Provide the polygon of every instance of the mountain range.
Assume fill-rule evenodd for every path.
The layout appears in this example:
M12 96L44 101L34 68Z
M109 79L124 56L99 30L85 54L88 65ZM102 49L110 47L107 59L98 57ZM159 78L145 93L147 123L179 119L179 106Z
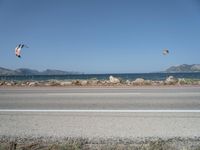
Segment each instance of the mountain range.
M9 69L1 67L0 68L0 75L63 75L76 74L80 74L79 72L67 71L56 70L48 69L44 71L40 71L26 68L21 68L14 70Z
M55 70L51 69L47 69L43 71L40 71L32 69L25 68L21 68L14 70L9 69L1 67L0 68L0 75L61 75L84 74L82 73L70 71ZM183 65L173 66L170 67L164 71L161 72L165 73L178 73L195 72L200 72L200 64L194 64L190 65L186 64L181 64Z
M200 64L194 64L190 65L186 64L181 64L183 65L173 66L172 66L165 70L164 72L171 73L180 73L183 72L181 73L192 72L200 72Z

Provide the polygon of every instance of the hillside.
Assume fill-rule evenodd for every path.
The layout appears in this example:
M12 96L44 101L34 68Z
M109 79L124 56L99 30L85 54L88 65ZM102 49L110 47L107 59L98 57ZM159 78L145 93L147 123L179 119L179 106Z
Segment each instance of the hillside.
M1 67L0 68L0 75L64 75L75 74L79 74L78 72L66 71L56 70L48 69L44 71L40 71L26 68L21 68L14 70L9 69Z
M182 64L184 65L174 66L173 66L165 70L165 72L169 73L184 72L200 72L200 64L192 64L194 65Z
M16 74L15 71L5 68L0 67L0 75L15 75Z

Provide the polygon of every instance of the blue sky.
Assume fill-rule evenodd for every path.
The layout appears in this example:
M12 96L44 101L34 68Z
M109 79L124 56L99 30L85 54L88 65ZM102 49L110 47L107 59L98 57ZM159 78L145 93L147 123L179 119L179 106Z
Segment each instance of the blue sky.
M200 64L200 0L0 0L0 66L12 69L21 68L28 68L42 70L49 68L70 71L77 71L87 73L135 73L161 71L173 65L186 64ZM22 50L22 58L18 59L14 53L14 49L21 41L30 47ZM168 56L162 56L162 49L167 48L171 51Z

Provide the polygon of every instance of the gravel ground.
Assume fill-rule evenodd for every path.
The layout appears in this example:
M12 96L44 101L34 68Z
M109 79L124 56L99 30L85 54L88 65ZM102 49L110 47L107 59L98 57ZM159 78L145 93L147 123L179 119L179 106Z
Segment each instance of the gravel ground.
M140 149L145 150L199 150L200 148L200 138L182 138L178 137L170 138L158 138L154 137L148 138L144 138L124 139L120 138L100 139L96 138L96 139L74 138L69 138L57 139L50 137L41 137L36 139L27 137L27 138L20 139L22 138L7 137L3 136L5 137L0 137L0 150L6 149L15 150L40 150L38 149L45 150L65 150L63 149L74 150L108 150L113 149L120 150L127 149L136 150Z

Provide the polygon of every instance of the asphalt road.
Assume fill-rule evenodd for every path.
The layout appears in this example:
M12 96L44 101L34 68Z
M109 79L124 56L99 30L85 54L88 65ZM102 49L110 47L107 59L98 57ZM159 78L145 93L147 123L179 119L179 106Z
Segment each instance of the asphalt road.
M53 88L0 88L0 136L23 137L50 137L87 137L91 138L102 137L122 137L122 138L137 137L200 137L200 87L179 87L157 88L150 87L146 88Z
M50 89L42 88L33 88L29 89L0 89L0 109L54 109L58 110L62 109L91 110L107 110L111 110L115 109L120 110L132 110L149 109L153 110L172 109L179 109L183 110L188 109L192 110L196 109L200 109L200 88L159 88L123 89L115 88L109 89L96 89L74 88L69 89L49 88Z

